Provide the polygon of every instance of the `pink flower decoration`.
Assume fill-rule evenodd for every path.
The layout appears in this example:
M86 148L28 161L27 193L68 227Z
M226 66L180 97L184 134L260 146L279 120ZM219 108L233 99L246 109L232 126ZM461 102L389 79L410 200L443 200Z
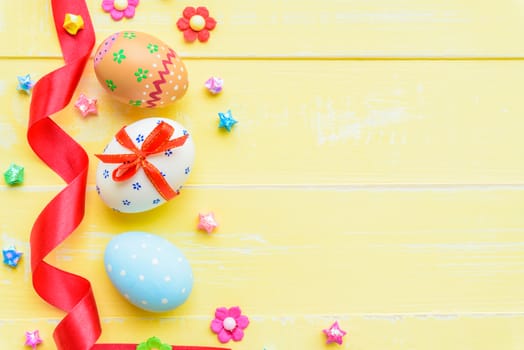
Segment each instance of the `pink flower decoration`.
M130 18L134 17L135 13L135 8L138 6L139 0L102 0L102 7L105 12L109 12L112 18L117 21L122 19L123 17Z
M209 10L205 7L199 7L195 9L194 7L186 7L183 12L183 16L177 22L178 29L184 33L184 37L187 42L194 42L197 38L201 42L207 42L210 36L210 31L214 29L216 25L215 19L209 16Z
M222 343L227 343L232 339L235 341L240 341L244 336L244 330L249 325L249 321L248 317L241 314L241 309L237 306L228 309L224 307L217 308L215 312L215 319L211 323L211 330L218 335L218 340Z

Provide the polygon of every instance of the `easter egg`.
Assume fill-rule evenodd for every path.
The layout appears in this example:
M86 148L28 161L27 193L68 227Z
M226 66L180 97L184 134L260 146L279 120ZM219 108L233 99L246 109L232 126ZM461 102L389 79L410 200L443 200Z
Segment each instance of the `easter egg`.
M108 93L121 102L134 106L146 108L163 107L182 98L186 92L188 85L187 69L173 49L155 37L145 33L132 31L125 31L113 34L104 40L96 51L94 58L94 67L97 78Z
M193 164L195 152L192 138L187 130L180 124L172 120L164 118L145 118L122 128L109 143L101 154L96 155L100 160L96 172L96 189L101 199L113 210L126 213L133 213L146 211L160 206L178 195L183 184L189 176Z
M180 250L169 241L161 237L143 232L126 232L113 238L106 247L104 257L105 270L109 278L120 294L132 304L144 310L155 312L162 312L172 310L186 301L192 289L193 283L192 271L189 263Z

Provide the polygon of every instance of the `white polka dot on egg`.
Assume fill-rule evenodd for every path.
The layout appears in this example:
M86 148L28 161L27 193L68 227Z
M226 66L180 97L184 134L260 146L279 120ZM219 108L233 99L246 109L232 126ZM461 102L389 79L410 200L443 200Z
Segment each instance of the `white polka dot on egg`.
M129 232L115 237L105 249L104 264L110 280L117 289L129 302L142 309L154 312L163 312L171 310L182 304L189 296L193 286L191 268L188 261L184 257L182 252L169 241L156 235L150 235L146 237L142 232ZM115 245L119 246L118 250L113 249ZM117 271L116 275L110 271Z

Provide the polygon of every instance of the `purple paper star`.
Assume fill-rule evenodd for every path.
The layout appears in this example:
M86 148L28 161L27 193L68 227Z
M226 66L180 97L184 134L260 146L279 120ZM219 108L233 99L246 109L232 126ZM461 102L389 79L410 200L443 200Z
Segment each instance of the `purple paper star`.
M85 117L90 114L92 114L96 115L97 113L97 100L94 98L89 98L85 95L83 93L79 95L79 96L75 103L75 107L79 110L83 117Z
M22 252L18 252L14 246L12 246L6 249L3 249L3 263L11 267L17 267L18 264L23 254Z
M205 86L211 94L215 95L221 92L223 88L223 84L224 82L222 78L216 77L211 77L205 82Z
M335 343L339 344L340 346L343 342L343 338L346 334L346 332L340 328L337 320L337 322L333 323L330 328L322 330L326 334L327 338L326 344Z
M219 225L216 221L212 212L211 212L207 214L199 214L199 220L198 229L203 230L204 230L208 233L210 233Z
M25 336L26 336L26 340L25 345L27 346L31 346L33 350L36 349L37 345L43 342L39 335L39 331L37 330L34 331L26 331Z

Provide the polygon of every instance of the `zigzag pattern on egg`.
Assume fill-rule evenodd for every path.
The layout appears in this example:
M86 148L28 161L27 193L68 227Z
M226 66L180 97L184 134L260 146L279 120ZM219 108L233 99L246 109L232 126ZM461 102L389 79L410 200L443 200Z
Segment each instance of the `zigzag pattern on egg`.
M162 60L162 65L165 70L157 72L161 78L153 82L153 86L157 89L149 94L151 99L147 101L147 107L153 108L157 106L157 103L162 99L158 95L162 95L163 91L160 85L167 83L165 76L169 75L171 70L166 66L169 64L174 65L172 58L174 59L176 58L176 54L173 50L169 48L166 57L166 59Z
M148 34L140 32L128 31L113 34L101 43L95 54L94 65L95 72L98 80L108 94L123 103L136 107L147 108L164 107L178 100L185 95L188 85L187 71L184 64L173 49L160 40Z

